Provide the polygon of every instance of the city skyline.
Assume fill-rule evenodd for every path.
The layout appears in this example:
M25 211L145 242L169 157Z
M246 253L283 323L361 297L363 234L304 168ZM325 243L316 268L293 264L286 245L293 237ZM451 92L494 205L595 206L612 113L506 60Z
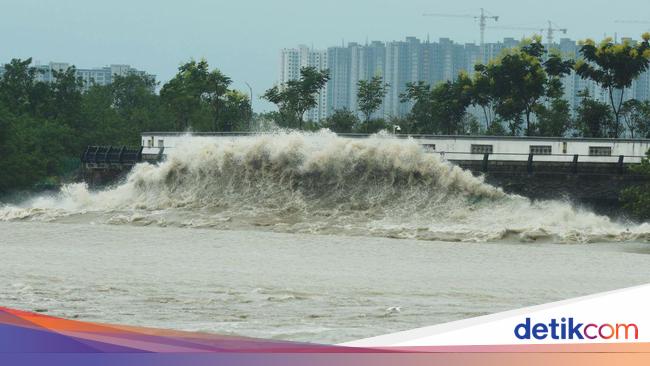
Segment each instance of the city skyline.
M334 0L319 8L300 0L282 0L274 2L246 1L234 2L198 0L185 2L147 1L131 2L116 0L110 4L77 0L62 2L28 0L6 4L0 17L0 34L3 34L0 61L6 62L13 58L32 58L42 62L61 60L84 66L103 65L108 63L127 64L156 75L161 82L169 81L183 61L204 58L234 80L234 88L248 92L247 82L253 87L254 107L257 111L273 110L274 106L257 98L278 80L277 65L278 50L300 44L306 44L320 49L353 41L363 44L367 40L400 40L407 36L436 39L446 37L461 43L479 42L479 25L472 19L422 17L423 13L477 14L482 6L499 17L498 26L509 26L543 28L548 20L569 29L567 36L573 39L595 38L600 39L606 34L636 38L650 27L646 24L614 23L617 19L645 20L641 14L650 14L650 4L640 0L622 0L613 8L610 2L602 0L580 3L551 0L542 3L530 1L519 2L495 1L488 3L472 0L460 4L446 4L420 0L408 0L397 3L363 0L352 2ZM508 37L520 38L532 32L488 28L485 41L492 42Z
M86 68L78 66L68 62L61 62L53 61L43 64L41 62L32 60L32 66L38 71L35 75L35 81L40 82L53 82L55 77L53 73L64 71L70 67L74 66L76 76L81 79L83 91L87 91L92 85L99 85L103 86L111 84L114 76L126 76L132 73L155 78L157 76L135 68L127 64L111 64L106 66ZM5 71L4 64L0 64L0 79Z
M413 105L399 101L407 82L423 81L433 86L440 82L454 80L460 72L472 73L474 65L480 62L486 63L496 58L506 49L516 47L522 40L508 37L498 42L486 42L482 49L477 43L460 43L448 38L435 40L407 37L401 41L366 41L365 45L353 41L347 44L318 49L305 45L281 49L276 85L298 78L302 67L311 66L321 70L329 69L331 78L317 97L317 107L306 112L305 120L322 121L337 110L348 109L360 115L356 100L357 82L378 75L390 86L379 110L372 115L377 118L405 117ZM157 79L156 75L127 64L111 64L99 67L85 68L70 62L51 61L45 64L32 59L32 65L40 71L36 76L37 81L52 82L54 70L60 71L75 65L77 75L84 81L84 91L93 83L100 85L110 84L114 75L124 76L131 72L150 76L160 83L158 89L167 81ZM574 73L563 78L565 97L573 111L581 100L580 92L587 90L593 98L608 103L606 92L592 81L584 80ZM625 99L650 100L650 72L645 72L635 82L632 87L626 90ZM558 50L568 58L579 58L578 41L567 38L556 38L551 48ZM480 111L471 106L468 111L481 120ZM0 62L0 78L4 72L4 62ZM270 109L254 111L263 112L274 109L275 105L270 105ZM258 97L254 95L253 105Z
M381 76L383 81L388 87L381 106L373 115L376 118L404 117L411 111L412 103L402 101L401 96L406 91L408 83L424 82L432 86L442 82L455 80L461 72L472 74L477 63L486 63L499 57L504 50L518 46L521 41L513 38L506 38L499 42L488 42L481 46L474 43L461 44L447 38L443 38L433 41L429 39L421 40L416 37L407 37L402 41L392 41L386 42L376 41L360 44L353 42L346 45L329 47L325 50L314 49L302 44L295 48L285 48L280 51L280 84L299 77L301 68L307 66L314 67L321 70L328 69L330 73L330 79L317 98L317 105L305 114L305 120L317 121L322 120L339 110L349 110L362 117L357 104L358 81L368 80L374 76ZM569 103L570 110L574 113L583 97L582 92L587 91L591 97L604 103L609 103L609 93L593 81L583 79L573 72L561 78L564 91L563 99ZM641 74L624 93L623 100L633 99L644 100L650 99L650 71ZM567 59L580 59L578 41L567 38L561 38L546 47L559 52ZM482 111L471 105L467 110L481 121Z

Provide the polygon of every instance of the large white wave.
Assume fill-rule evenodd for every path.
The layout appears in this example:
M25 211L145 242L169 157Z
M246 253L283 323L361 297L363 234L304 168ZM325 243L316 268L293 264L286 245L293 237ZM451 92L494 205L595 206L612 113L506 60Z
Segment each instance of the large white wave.
M650 226L619 223L560 201L532 202L526 198L506 194L468 172L441 160L437 155L425 153L415 141L391 138L388 134L378 134L366 139L341 138L327 131L315 133L283 132L219 141L208 138L188 136L170 152L166 160L158 165L145 163L136 165L123 183L98 191L89 191L85 184L67 184L57 195L40 197L15 205L6 205L0 208L0 220L90 221L117 224L124 224L272 230L290 232L380 236L434 240L469 241L487 241L511 238L526 241L544 239L563 242L646 240L650 237Z

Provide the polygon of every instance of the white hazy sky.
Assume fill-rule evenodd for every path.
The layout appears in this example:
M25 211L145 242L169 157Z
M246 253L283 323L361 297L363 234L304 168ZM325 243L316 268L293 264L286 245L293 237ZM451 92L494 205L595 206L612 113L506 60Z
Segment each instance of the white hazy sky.
M479 42L478 24L473 19L422 17L423 12L474 14L483 6L492 14L500 16L499 25L541 28L549 20L569 29L567 36L574 39L601 38L606 34L637 37L650 28L650 24L620 24L614 20L650 20L650 0L591 0L495 1L461 0L457 1L419 0L384 1L380 0L231 0L188 0L182 1L158 0L56 0L0 0L0 62L6 62L15 57L21 58L32 57L43 64L52 61L70 62L82 68L124 63L154 73L162 83L172 77L180 63L191 58L206 58L212 67L217 67L233 79L235 87L247 92L245 81L253 86L255 110L270 109L257 97L277 80L279 49L304 44L322 48L352 41L363 42L367 39L384 41L401 40L409 35L425 39L428 33L432 39L447 37L459 42ZM496 41L508 36L520 38L525 31L507 30L488 30L485 41Z

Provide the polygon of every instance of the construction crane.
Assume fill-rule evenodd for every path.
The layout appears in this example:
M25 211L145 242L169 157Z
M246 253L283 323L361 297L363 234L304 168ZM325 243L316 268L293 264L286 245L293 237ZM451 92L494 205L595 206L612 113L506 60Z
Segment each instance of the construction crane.
M547 39L549 47L553 44L554 36L554 32L558 31L564 33L562 34L566 34L568 30L567 28L554 28L554 26L558 27L557 26L549 20L548 22L547 35Z
M490 15L488 11L481 7L480 11L480 15L458 14L452 14L430 13L426 13L422 16L440 17L457 18L472 18L479 21L480 31L480 42L481 48L483 48L485 37L485 30L487 25L487 21L490 20L499 21L499 16L494 15Z
M568 29L564 28L554 28L554 24L550 21L548 21L548 27L546 28L521 27L501 26L488 27L492 29L521 30L534 31L542 33L542 32L546 31L547 42L549 47L553 44L554 37L554 33L558 31L564 33L562 34L567 34Z

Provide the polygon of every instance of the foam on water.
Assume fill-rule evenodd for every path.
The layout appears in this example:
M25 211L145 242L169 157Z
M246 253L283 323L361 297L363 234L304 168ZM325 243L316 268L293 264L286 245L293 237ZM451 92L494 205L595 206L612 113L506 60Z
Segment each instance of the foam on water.
M208 138L189 136L170 152L166 160L158 165L145 163L136 165L125 181L113 187L98 191L89 191L85 184L66 184L57 195L39 197L17 205L6 205L0 208L0 220L87 221L120 224L267 230L304 233L337 234L457 241L491 241L509 238L526 241L543 239L564 242L647 240L650 236L650 226L619 223L560 201L533 202L520 196L508 195L466 171L441 160L437 155L425 153L415 141L393 138L383 133L364 139L345 139L325 130L317 133L282 132L216 142Z

